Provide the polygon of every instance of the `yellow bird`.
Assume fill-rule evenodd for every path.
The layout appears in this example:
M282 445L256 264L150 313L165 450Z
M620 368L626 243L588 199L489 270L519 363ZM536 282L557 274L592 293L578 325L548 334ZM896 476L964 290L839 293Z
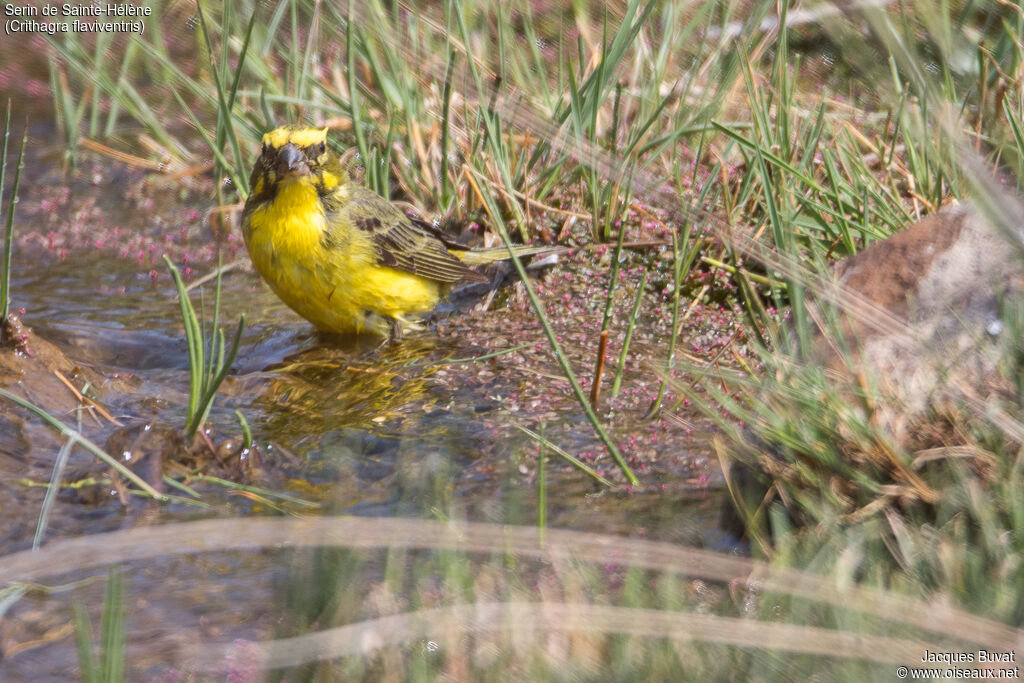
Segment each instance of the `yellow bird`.
M285 125L263 135L261 153L252 172L249 195L242 213L243 236L255 269L286 304L321 330L334 333L370 333L400 338L404 327L415 328L418 317L432 310L454 283L461 280L488 281L468 267L509 258L507 248L472 250L448 240L434 225L411 217L367 187L351 181L337 156L326 145L327 129ZM551 249L518 247L516 252L524 255Z

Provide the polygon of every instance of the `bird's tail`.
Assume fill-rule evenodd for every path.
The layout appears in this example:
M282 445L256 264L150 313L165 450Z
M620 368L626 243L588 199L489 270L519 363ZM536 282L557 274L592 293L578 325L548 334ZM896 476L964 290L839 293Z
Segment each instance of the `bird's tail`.
M503 260L510 259L509 250L504 246L490 248L469 250L451 250L451 253L468 266L476 266ZM542 246L537 247L527 246L514 246L513 249L518 257L542 253L548 253L554 251L558 247Z

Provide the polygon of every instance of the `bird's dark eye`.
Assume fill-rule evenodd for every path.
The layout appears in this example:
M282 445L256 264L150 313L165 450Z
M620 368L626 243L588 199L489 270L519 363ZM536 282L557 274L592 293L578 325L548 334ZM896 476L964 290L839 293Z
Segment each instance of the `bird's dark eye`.
M325 142L321 142L319 146L319 153L321 154L325 153L326 149L326 144Z
M265 155L268 151L267 145L265 143L261 145L261 154Z

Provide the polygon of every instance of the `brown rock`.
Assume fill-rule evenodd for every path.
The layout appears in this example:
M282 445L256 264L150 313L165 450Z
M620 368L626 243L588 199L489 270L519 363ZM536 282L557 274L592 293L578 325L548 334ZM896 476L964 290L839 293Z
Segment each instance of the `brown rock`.
M848 409L848 413L805 417L820 423L806 434L832 441L817 451L833 452L874 481L891 481L885 492L899 507L917 500L933 503L939 494L919 466L938 453L953 457L970 452L975 468L983 468L985 456L968 442L972 426L989 407L989 400L1015 388L1000 376L1000 363L1019 355L1017 338L1024 323L1024 254L1010 242L1021 236L999 230L979 211L967 205L955 205L939 212L837 264L832 281L813 286L808 312L821 329L798 358L780 353L774 374L762 386L761 409L787 420L800 420L811 403L806 392L821 392L828 411ZM873 513L884 498L841 476L828 477L828 463L773 442L771 432L750 429L736 452L745 454L727 476L734 502L746 512L738 515L730 504L722 509L721 527L739 538L750 530L744 520L756 518L755 529L763 525L763 516L754 515L766 499L768 480L785 481L796 488L830 483L833 498L845 500L846 512L858 516ZM1002 224L1019 226L1021 212L1003 207ZM815 471L808 479L800 472ZM815 443L802 444L815 451Z
M970 205L962 204L947 208L866 249L839 264L835 271L838 290L833 299L843 311L842 329L852 353L842 362L828 333L817 344L819 354L825 353L827 367L845 369L877 380L879 389L889 398L881 426L889 428L901 444L913 435L909 433L935 406L962 399L965 394L983 398L996 372L1006 334L1002 314L1004 303L1015 300L1024 287L1024 267L1020 255L991 223Z

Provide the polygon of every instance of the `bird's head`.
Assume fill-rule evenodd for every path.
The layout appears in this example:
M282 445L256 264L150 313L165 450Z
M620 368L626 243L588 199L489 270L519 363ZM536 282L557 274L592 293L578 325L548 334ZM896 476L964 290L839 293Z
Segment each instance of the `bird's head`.
M339 186L348 182L348 177L334 153L328 148L326 139L328 129L297 125L290 125L277 128L263 135L260 155L252 174L251 191L257 196L291 183L308 183L315 186L321 195L330 193Z

